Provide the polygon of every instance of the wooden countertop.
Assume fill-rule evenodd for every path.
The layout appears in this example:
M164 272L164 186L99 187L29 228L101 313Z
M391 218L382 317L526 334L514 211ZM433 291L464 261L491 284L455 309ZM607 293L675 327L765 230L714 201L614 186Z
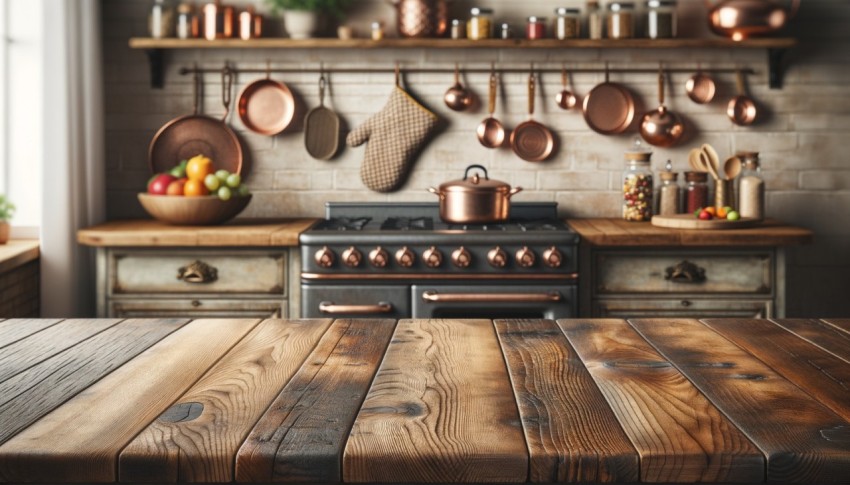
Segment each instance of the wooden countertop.
M6 244L0 245L0 273L8 271L31 261L39 258L40 252L40 241L32 239L9 239Z
M297 320L206 319L116 320L0 320L0 482L144 482L451 483L595 482L848 483L850 460L850 319L838 320L480 320Z
M144 247L171 246L235 246L254 247L277 246L297 246L300 233L310 227L318 219L304 218L285 220L235 220L219 226L175 226L153 220L129 220L113 221L81 230L77 234L77 241L84 245L100 247L127 247L131 246Z
M812 243L813 233L807 229L788 225L776 220L767 220L756 227L745 229L701 230L672 229L653 226L648 222L629 222L621 219L609 218L596 218L592 219L568 219L568 224L579 233L584 242L597 246L631 247L650 246L741 246L759 247L799 245Z

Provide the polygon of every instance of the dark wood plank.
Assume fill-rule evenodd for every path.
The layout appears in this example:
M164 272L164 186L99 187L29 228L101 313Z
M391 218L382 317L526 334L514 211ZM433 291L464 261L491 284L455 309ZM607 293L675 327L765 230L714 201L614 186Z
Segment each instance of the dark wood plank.
M637 482L639 478L639 457L585 367L553 320L495 320L495 325L510 376L530 454L529 481L546 483L605 482Z
M774 319L774 323L797 335L805 340L850 363L850 333L844 331L829 323L814 319Z
M0 322L0 349L54 325L60 322L62 319L9 319Z
M395 327L395 320L336 320L325 334L309 358L274 401L253 429L236 455L236 481L241 482L297 482L301 483L340 482L342 478L341 462L344 444L361 404L368 390Z
M839 319L832 318L828 319L821 320L836 327L846 332L850 333L850 319Z
M526 482L528 475L528 451L523 437L516 403L512 394L506 368L491 320L401 320L373 384L356 420L346 447L343 462L344 481L350 483L451 483L462 482L485 483Z
M36 364L43 361L64 350L73 346L118 323L121 319L76 319L64 321L60 324L51 326L26 338L6 346L0 353L0 383Z
M850 422L850 365L846 362L798 337L794 334L766 320L706 319L703 323L755 356L781 375L807 392L818 401L846 420Z
M767 455L767 482L816 483L846 483L850 474L850 439L846 439L849 424L755 357L696 320L633 320L632 325L699 388L704 394Z
M236 452L254 425L304 361L329 326L332 320L289 321L281 320L265 320L241 341L211 369L167 411L137 436L121 453L119 464L119 479L123 482L167 482L220 483L233 481Z
M674 367L622 320L558 320L559 325L583 361L640 455L641 482L756 482L764 480L764 457L752 443Z
M257 324L259 320L212 319L194 321L184 326L177 322L166 322L167 331L183 326L98 381L54 411L19 433L0 447L0 481L65 483L72 482L113 482L117 480L118 454L132 439L166 409ZM157 333L158 321L152 320L129 321L135 328L102 343L101 348L91 348L76 358L97 360L100 354L119 354L132 340L144 340L145 331ZM111 328L86 342L91 342L107 334ZM65 380L74 381L76 376L72 373ZM125 326L125 322L113 328L117 330ZM82 345L68 350L80 349Z

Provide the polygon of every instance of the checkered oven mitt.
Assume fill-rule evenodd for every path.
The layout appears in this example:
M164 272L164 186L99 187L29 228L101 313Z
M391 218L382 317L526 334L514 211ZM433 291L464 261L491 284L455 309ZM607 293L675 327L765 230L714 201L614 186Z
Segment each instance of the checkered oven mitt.
M360 126L348 134L346 141L349 146L355 147L369 141L360 173L362 181L369 189L379 192L390 192L399 188L404 181L413 163L415 155L424 144L437 126L439 119L436 114L421 105L400 87L396 86L384 108Z

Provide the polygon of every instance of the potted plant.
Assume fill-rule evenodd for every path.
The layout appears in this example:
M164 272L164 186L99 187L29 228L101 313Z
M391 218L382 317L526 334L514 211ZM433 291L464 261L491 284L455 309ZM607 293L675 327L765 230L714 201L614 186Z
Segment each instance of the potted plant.
M282 13L285 29L292 39L302 39L309 38L318 30L322 14L331 14L338 18L342 17L344 9L350 0L265 0L275 14Z
M4 195L0 194L0 244L4 244L8 241L10 229L9 221L12 217L16 208Z

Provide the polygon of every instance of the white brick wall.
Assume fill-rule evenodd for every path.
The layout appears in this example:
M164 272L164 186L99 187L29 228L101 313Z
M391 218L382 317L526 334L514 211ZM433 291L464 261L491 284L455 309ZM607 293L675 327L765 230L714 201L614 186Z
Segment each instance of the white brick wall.
M148 0L103 0L109 215L111 219L144 216L134 197L148 178L146 147L158 127L173 117L191 112L191 77L178 75L178 68L196 63L216 68L226 60L240 67L263 67L268 59L275 66L384 67L398 61L407 66L451 67L456 61L471 67L487 67L492 60L503 66L524 67L530 60L552 66L598 67L605 60L616 66L656 67L658 61L689 67L700 61L704 67L748 66L759 72L748 79L749 89L765 113L762 123L750 128L733 126L725 116L725 102L735 91L733 75L719 76L717 100L706 107L689 102L684 92L685 74L672 75L667 89L667 105L684 117L690 131L687 142L675 149L655 149L652 166L659 171L669 157L678 171L686 170L688 148L708 141L724 156L740 149L760 151L767 181L767 215L815 230L817 243L791 252L789 275L789 312L793 315L850 316L850 298L834 298L835 285L850 290L850 264L840 250L850 246L850 164L846 156L850 126L850 30L850 5L844 0L807 0L789 33L800 38L801 45L785 57L788 67L783 90L768 90L766 53L761 50L689 50L445 51L407 50L373 51L176 51L167 53L166 89L151 90L145 54L126 47L129 36L144 36ZM358 172L364 148L344 149L338 157L328 162L313 160L306 154L299 122L280 137L268 138L248 132L233 114L228 118L253 160L245 181L257 195L244 217L320 216L326 200L386 201L433 200L424 188L459 177L467 164L480 162L492 170L492 176L526 188L515 200L556 200L564 216L619 216L618 191L623 152L635 134L605 138L588 129L578 111L563 112L554 105L554 96L560 89L560 75L543 75L535 118L554 129L562 145L551 161L535 164L520 160L508 149L486 150L476 142L475 127L487 115L483 106L470 113L453 113L441 103L442 95L452 82L451 75L411 74L406 76L408 90L447 121L445 130L426 147L402 191L387 195L369 192L360 184ZM327 104L339 112L349 127L354 128L382 107L392 86L392 75L332 74ZM487 0L482 2L456 1L457 17L473 3L493 6L499 18L510 18L519 29L525 15L551 15L554 6L579 6L585 2ZM525 75L506 74L496 114L510 128L526 119ZM348 21L363 33L371 20L381 19L391 26L395 15L384 0L356 0L357 8ZM317 104L317 75L275 75L289 86L301 102L301 115ZM657 105L655 75L614 75L611 79L628 85L638 96L643 111ZM703 1L680 0L681 31L688 36L709 35L705 26ZM214 116L222 113L219 75L207 75L203 111ZM575 74L572 88L581 96L603 79L600 74ZM487 74L467 74L463 80L480 96L486 96ZM240 75L237 90L258 76Z

